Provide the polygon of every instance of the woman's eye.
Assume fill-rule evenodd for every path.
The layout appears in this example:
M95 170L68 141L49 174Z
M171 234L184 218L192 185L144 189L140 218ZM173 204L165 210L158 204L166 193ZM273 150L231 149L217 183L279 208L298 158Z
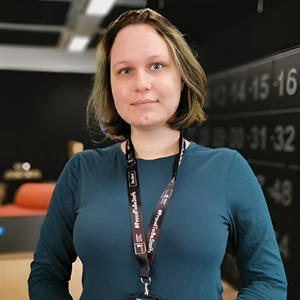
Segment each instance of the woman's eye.
M151 68L151 69L156 70L161 69L162 68L162 64L158 63L156 63L152 65Z
M125 75L130 74L130 69L126 68L124 69L123 69L119 72Z

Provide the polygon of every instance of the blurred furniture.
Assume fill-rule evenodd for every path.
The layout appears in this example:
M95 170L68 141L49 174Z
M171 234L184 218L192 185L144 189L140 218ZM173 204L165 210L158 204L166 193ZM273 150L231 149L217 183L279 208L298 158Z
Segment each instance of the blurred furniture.
M27 252L33 251L36 247L40 233L40 227L44 220L45 216L44 213L40 215L12 216L0 216L0 255L4 253Z
M43 176L40 169L32 169L28 162L15 162L11 169L6 169L3 175L3 180L6 187L6 191L2 200L2 204L13 203L15 193L20 186L25 183L30 182L41 182Z
M6 192L6 184L4 182L0 182L0 204L1 206L4 198L5 198Z
M33 252L19 252L21 253L5 254L0 254L0 300L29 300L28 291L27 281L29 276L30 268L30 264L33 258ZM79 299L82 289L81 280L82 270L82 266L81 262L78 258L73 264L72 273L70 282L69 287L70 292L74 299Z
M236 288L234 287L226 281L225 280L221 280L222 288L223 286L223 291L222 296L223 300L235 300L237 298L238 294L238 290L234 289Z
M0 206L0 216L22 216L41 215L46 214L55 185L54 181L47 183L25 183L20 186L17 190L14 197L13 203Z
M84 150L84 144L81 142L73 140L69 140L71 141L68 141L68 158L70 158L75 155L75 154Z

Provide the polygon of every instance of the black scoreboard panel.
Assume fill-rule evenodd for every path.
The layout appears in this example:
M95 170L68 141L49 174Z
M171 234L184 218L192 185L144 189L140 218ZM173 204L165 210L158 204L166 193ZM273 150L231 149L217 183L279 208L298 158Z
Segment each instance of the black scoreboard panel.
M300 196L300 76L300 48L298 48L220 73L208 77L208 81L205 110L207 114L207 121L200 127L187 129L185 133L187 138L200 144L212 147L227 147L236 149L247 159L263 189L268 205L276 234L277 240L289 282L288 293L288 300L299 300L297 282L300 272L300 237L298 231L300 227L300 204L298 200Z

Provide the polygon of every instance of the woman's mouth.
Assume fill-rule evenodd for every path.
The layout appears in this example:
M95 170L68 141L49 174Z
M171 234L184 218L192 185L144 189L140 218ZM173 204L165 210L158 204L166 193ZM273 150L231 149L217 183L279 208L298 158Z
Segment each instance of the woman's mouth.
M138 100L132 103L132 105L143 105L152 104L158 102L158 100L148 99L141 99L143 100Z

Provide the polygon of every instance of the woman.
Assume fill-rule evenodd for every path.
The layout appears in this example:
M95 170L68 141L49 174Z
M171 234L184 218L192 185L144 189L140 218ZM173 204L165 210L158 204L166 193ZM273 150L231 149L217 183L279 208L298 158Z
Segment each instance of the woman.
M31 299L71 299L68 288L72 262L79 256L83 264L83 287L82 300L158 299L173 300L191 299L206 300L221 299L220 268L225 252L228 238L232 242L236 255L243 284L237 299L270 299L282 300L286 298L286 278L264 196L254 175L244 158L236 151L229 149L213 149L201 146L182 138L180 130L205 119L202 108L204 103L205 77L204 72L178 30L159 14L149 9L126 12L109 25L98 47L99 63L94 86L87 109L90 120L96 121L107 136L122 141L104 149L86 150L74 156L65 167L58 180L41 232L31 269L29 288Z

